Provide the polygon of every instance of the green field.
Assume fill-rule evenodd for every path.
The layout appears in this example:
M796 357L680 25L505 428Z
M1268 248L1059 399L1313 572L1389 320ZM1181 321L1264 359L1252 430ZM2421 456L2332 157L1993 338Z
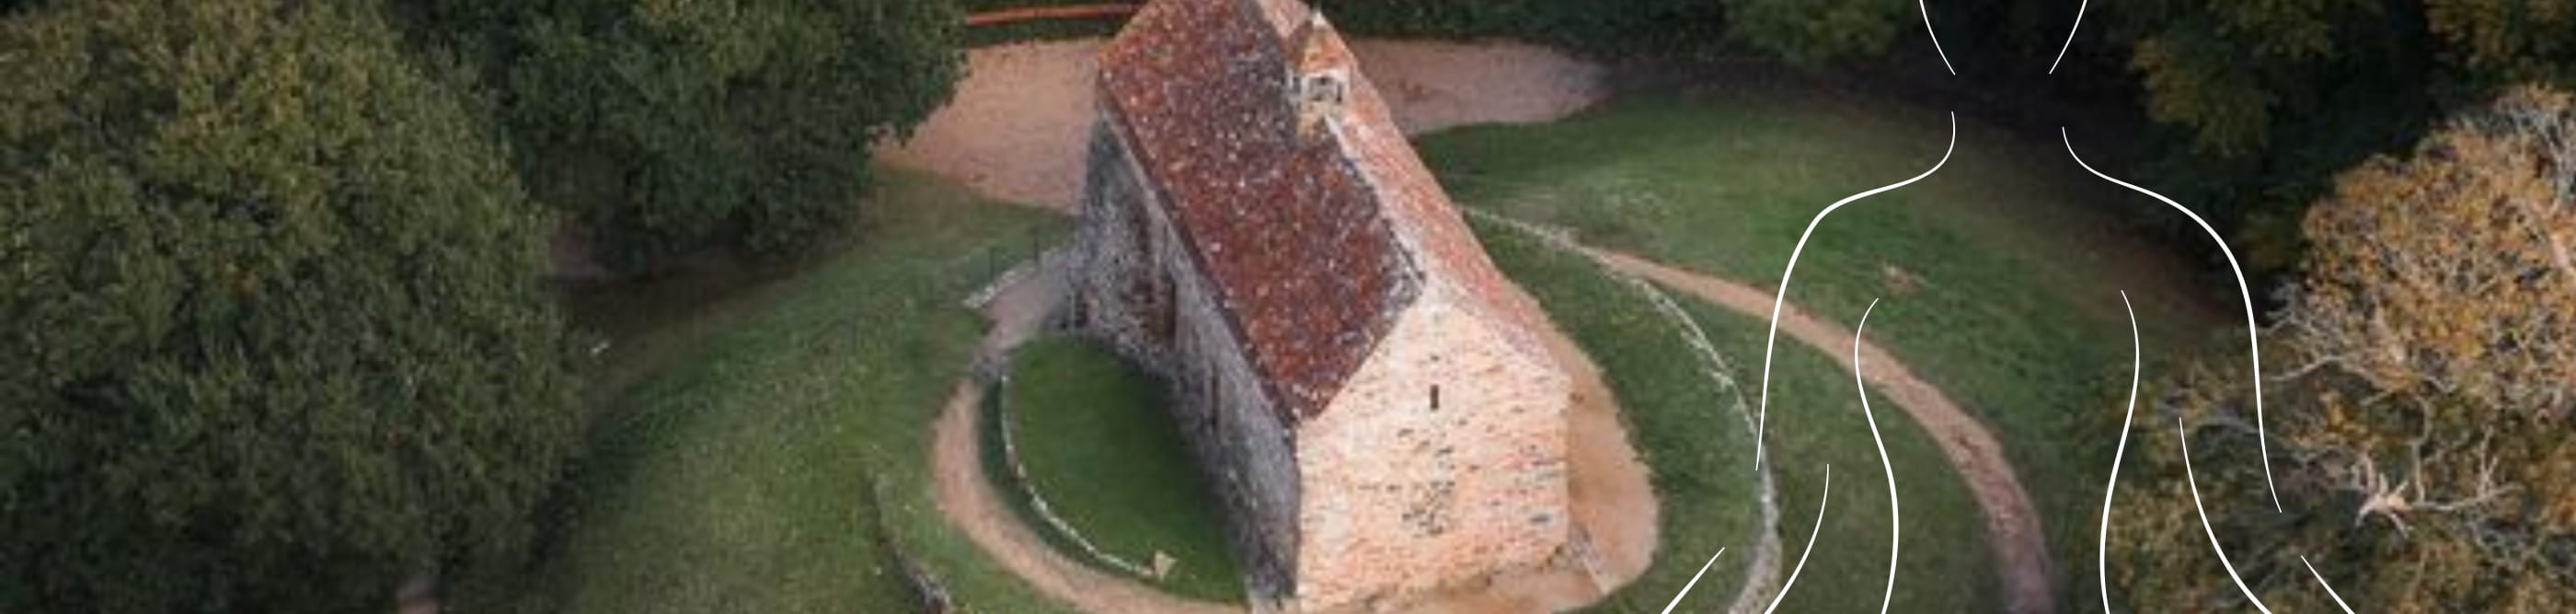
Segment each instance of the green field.
M603 293L578 300L586 321L613 341L594 370L604 383L591 444L549 521L537 566L519 578L473 581L454 590L460 610L525 612L904 611L917 599L895 569L898 551L940 576L964 604L979 611L1061 612L996 566L938 518L925 465L929 423L963 371L981 322L955 303L1002 268L1065 236L1063 218L979 199L921 177L889 172L851 245L792 268L655 296ZM2042 149L1971 128L1950 168L1918 184L1843 208L1809 241L1791 297L1822 317L1850 324L1870 298L1884 296L1870 335L1995 427L2047 519L2060 560L2076 560L2090 513L2106 451L2082 444L2126 376L2126 327L2115 292L2126 287L2138 301L2152 361L2212 342L2183 332L2211 321L2182 265L2137 263L2095 209L2139 204L2118 194L2021 177L2055 172ZM1425 138L1422 152L1463 204L1575 229L1583 240L1758 284L1775 283L1790 247L1815 211L1841 197L1918 173L1936 157L1947 130L1934 113L1792 94L1744 92L1635 99L1551 125L1465 129ZM1693 304L1744 391L1725 390L1706 378L1676 325L1628 286L1526 237L1478 225L1493 255L1603 367L1662 497L1663 539L1654 568L1593 611L1656 612L1716 547L1731 550L1695 591L1694 608L1733 598L1756 526L1748 437L1732 403L1758 381L1762 321ZM1807 540L1824 463L1836 466L1831 511L1788 611L1847 611L1875 604L1885 572L1886 485L1846 373L1803 346L1783 345L1774 373L1772 438L1789 560ZM1903 493L1906 543L1896 599L1906 611L1992 611L1996 604L1993 566L1976 510L1956 476L1901 410L1876 404ZM1109 511L1144 499L1195 500L1192 488L1146 488L1130 493L1047 487L1095 542L1130 551L1168 550L1184 560L1172 589L1191 596L1235 596L1233 575L1193 561L1216 551L1212 518L1159 522ZM1032 467L1183 466L1126 459L1145 450L1105 435L1143 433L1153 413L1136 411L1058 449ZM1042 342L1025 368L1064 370L1060 389L1104 380L1085 370L1116 367ZM1028 388L1029 400L1097 394L1080 404L1141 409L1133 389L1066 392ZM1030 432L1071 433L1080 424L1050 423ZM1175 477L1130 481L1135 487L1186 482ZM1040 484L1089 479L1040 473ZM636 308L667 299L685 309Z
M1790 566L1816 521L1826 464L1832 466L1832 495L1798 587L1781 603L1780 612L1873 612L1882 600L1888 572L1889 521L1892 510L1904 520L1892 612L1993 612L2003 610L1995 558L1985 538L1983 516L1962 480L1930 439L1895 405L1874 392L1870 402L1893 469L1901 507L1891 508L1884 469L1849 372L1810 347L1784 344L1774 367L1768 452L1781 498L1782 536ZM1738 380L1759 381L1764 320L1688 301L1684 306L1702 325L1716 347L1733 361Z
M1520 232L1480 223L1475 228L1498 266L1541 303L1557 326L1594 360L1619 403L1630 438L1648 465L1660 509L1657 558L1646 574L1588 612L1659 612L1707 557L1723 546L1730 551L1693 590L1692 611L1723 607L1739 588L1760 521L1749 434L1740 415L1741 395L1707 376L1703 363L1687 342L1685 327L1660 313L1638 290L1605 274L1586 258L1554 250Z
M1737 407L1753 391L1723 389L1701 373L1701 360L1684 344L1689 331L1656 310L1638 290L1611 278L1584 257L1554 250L1518 232L1479 223L1480 237L1499 266L1541 301L1552 317L1605 371L1637 445L1648 462L1662 509L1660 555L1646 575L1591 612L1660 612L1709 554L1724 546L1729 551L1683 606L1691 611L1714 611L1732 602L1752 553L1759 518L1754 498L1750 437ZM1804 346L1791 346L1774 372L1774 405L1800 408L1799 419L1775 421L1770 437L1774 459L1792 459L1774 469L1781 499L1782 574L1793 563L1814 523L1823 463L1835 465L1834 496L1813 556L1782 612L1868 611L1877 605L1882 587L1886 572L1886 530L1890 516L1884 476L1847 372ZM1896 590L1894 610L1936 612L1994 611L1991 556L1982 540L1980 517L1964 486L1922 432L1884 401L1875 403L1898 477L1909 543L1900 560L1909 574ZM1754 381L1759 347L1745 348L1737 336L1720 333L1740 326L1740 316L1697 314L1739 384Z
M1003 387L1009 428L1035 494L1047 499L1055 513L1104 553L1150 569L1156 553L1165 553L1177 562L1165 578L1139 578L1176 594L1209 601L1240 602L1245 594L1240 572L1229 553L1220 509L1172 417L1163 385L1103 345L1078 337L1053 337L1034 341L1015 351L1011 378ZM1027 522L1049 535L1070 558L1089 559L1033 516ZM998 467L989 474L1006 481L1011 473ZM1101 566L1115 574L1128 575L1112 566Z
M1063 237L1063 218L987 201L917 176L888 172L867 209L855 244L768 286L746 291L694 318L675 316L617 339L617 345L663 346L660 364L604 407L535 568L522 577L461 586L452 591L461 611L552 612L894 612L914 609L918 601L894 564L899 549L941 577L961 602L979 611L1060 612L992 563L944 522L933 505L927 455L929 425L964 370L983 323L956 303L1004 264L1030 256L1033 241Z
M2142 243L2114 219L2157 204L2085 175L2055 142L2037 143L1964 121L1956 154L1939 173L1916 184L1846 205L1820 224L1806 244L1789 297L1818 316L1850 326L1872 298L1885 297L1869 327L1870 336L1995 429L2040 511L2059 560L2090 559L2091 523L2099 501L2101 472L2110 462L2101 417L2116 421L2129 370L2129 328L2117 292L2125 288L2136 302L2150 363L2225 341L2204 336L2230 312L2201 303L2206 289L2167 253ZM1792 249L1816 212L1844 197L1920 174L1940 158L1950 129L1939 111L1749 85L1726 93L1669 93L1624 100L1568 120L1543 125L1469 128L1429 136L1416 143L1445 186L1464 205L1573 229L1580 240L1763 286L1777 286ZM1713 336L1754 335L1753 348L1730 343L1730 358L1758 373L1763 322L1710 317ZM1817 462L1792 453L1774 457L1790 472L1810 471ZM1774 382L1774 411L1805 412L1786 405L1781 382ZM1850 398L1847 375L1833 398ZM1835 429L1841 436L1865 438L1865 431ZM1812 506L1812 497L1791 496L1790 503Z

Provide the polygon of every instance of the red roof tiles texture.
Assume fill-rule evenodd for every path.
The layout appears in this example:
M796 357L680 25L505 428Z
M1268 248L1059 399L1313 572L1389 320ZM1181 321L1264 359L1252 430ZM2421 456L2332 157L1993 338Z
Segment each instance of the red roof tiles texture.
M1265 12L1276 8L1245 0L1161 0L1147 5L1104 51L1102 85L1109 110L1202 273L1208 278L1253 367L1291 422L1318 414L1366 358L1415 290L1413 267L1399 247L1368 181L1333 137L1300 138L1287 91L1289 56Z
M1392 111L1363 76L1355 74L1341 124L1340 139L1348 155L1378 190L1377 199L1401 236L1408 238L1412 258L1425 277L1456 285L1468 299L1463 304L1508 325L1499 331L1507 341L1539 356L1548 352L1537 332L1553 327L1536 304L1496 268L1448 196L1412 148L1394 120ZM1349 50L1338 37L1322 39L1325 54L1351 58Z

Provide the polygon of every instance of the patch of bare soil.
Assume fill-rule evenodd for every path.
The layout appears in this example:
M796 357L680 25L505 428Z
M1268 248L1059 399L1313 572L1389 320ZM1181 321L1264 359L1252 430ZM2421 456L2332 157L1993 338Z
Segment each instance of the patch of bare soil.
M1867 365L1861 376L1914 419L1935 442L1963 478L1986 519L1988 538L2002 568L2007 610L2019 614L2055 612L2048 568L2048 553L2034 507L2005 457L2001 444L1985 426L1879 346L1863 341L1858 352ZM1775 297L1755 287L1608 250L1592 250L1618 272L1650 279L1716 305L1758 317L1768 317ZM1852 347L1853 330L1817 318L1791 304L1780 309L1779 328L1797 341L1819 349L1847 370L1853 369L1852 355L1841 348Z
M968 74L947 106L934 113L908 139L879 145L876 155L889 163L946 177L990 197L1070 211L1078 200L1083 182L1084 150L1095 111L1095 78L1100 39L1019 43L979 48L968 52ZM1542 47L1519 44L1363 40L1352 43L1364 73L1387 100L1399 125L1410 135L1467 124L1549 121L1578 111L1603 97L1603 68Z

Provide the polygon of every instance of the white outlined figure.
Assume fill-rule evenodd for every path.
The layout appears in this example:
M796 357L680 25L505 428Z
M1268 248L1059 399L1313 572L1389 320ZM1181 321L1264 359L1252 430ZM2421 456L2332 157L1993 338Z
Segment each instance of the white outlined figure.
M2314 568L2304 555L2298 555L2300 560L2320 586L2324 588L2328 594L2345 614L2354 614L2351 609L2334 589Z
M2080 28L2083 15L2089 7L2089 0L2084 0L2079 5L2074 24L2070 29L2067 39L2056 59L2049 68L2048 73L2053 75L2062 62Z
M1670 614L1687 595L1706 572L1725 552L1725 548L1721 547L1689 580L1661 612L1661 614Z
M1943 63L1945 68L1951 75L1956 76L1957 72L1948 59L1938 40L1937 32L1933 27L1924 0L1918 0L1918 10L1921 14L1925 23L1927 32L1930 36L1935 48Z
M1830 464L1825 464L1824 469L1824 486L1821 494L1817 518L1811 530L1808 541L1798 561L1770 604L1764 609L1763 614L1769 614L1775 610L1792 588L1808 557L1812 553L1815 537L1822 532L1822 523L1830 498Z
M1766 340L1765 355L1755 436L1756 448L1755 463L1757 471L1764 461L1765 447L1763 443L1767 424L1768 385L1779 326L1779 316L1784 305L1796 264L1805 244L1822 220L1840 207L1863 198L1909 185L1932 175L1945 165L1955 151L1958 131L1955 111L1949 114L1950 132L1949 143L1941 159L1930 169L1914 177L1847 197L1828 206L1811 220L1793 250L1779 286L1775 292L1775 303Z
M1815 539L1822 529L1822 521L1830 501L1830 464L1825 464L1824 469L1824 485L1815 522L1804 550L1788 577L1763 612L1769 614L1776 608L1792 588L1808 557L1812 553ZM1696 583L1698 576L1694 575L1693 580L1685 585L1662 612L1668 614L1685 598ZM1705 573L1707 567L1705 563L1700 572ZM1714 562L1716 557L1712 556L1710 563ZM1720 548L1719 555L1725 550Z
M2273 480L2268 451L2268 436L2264 430L2264 424L2261 386L2264 377L2261 367L2259 348L2259 327L2256 322L2251 301L2251 293L2242 270L2225 239L2207 222L2191 210L2160 194L2101 173L2091 167L2075 154L2065 128L2061 126L2061 138L2065 141L2068 153L2086 171L2100 178L2123 187L2149 196L2179 211L2199 225L2212 239L2228 262L2243 298L2252 367L2258 448L2260 448L2266 487L2270 493L2277 512L2285 511L2280 502Z
M1855 328L1852 358L1852 371L1861 404L1886 474L1890 506L1890 543L1889 568L1885 592L1883 596L1881 614L1885 614L1892 601L1893 588L1897 571L1901 537L1901 508L1892 466L1872 411L1868 403L1868 391L1862 375L1864 368L1860 351L1869 316L1879 300L1874 298Z
M2195 508L2213 551L2219 559L2228 576L2256 608L2265 614L2272 614L2269 609L2244 582L2218 540L2202 505L2190 459L2186 429L2180 416L2176 416L2178 440L2182 449L2182 457Z
M2133 306L2123 289L2120 294L2131 325L2133 346L2132 379L2120 434L2106 489L2097 542L2097 584L2100 589L2105 613L2112 612L2108 590L2107 571L2107 537L2119 470L2124 458L2126 444L2131 427L2142 369L2142 345Z

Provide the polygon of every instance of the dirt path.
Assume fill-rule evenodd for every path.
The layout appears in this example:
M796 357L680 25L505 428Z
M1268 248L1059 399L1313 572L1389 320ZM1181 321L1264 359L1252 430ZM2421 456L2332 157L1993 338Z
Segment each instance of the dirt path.
M1130 580L1094 570L1053 550L1008 508L984 471L978 439L983 386L971 379L959 383L935 425L932 465L937 487L937 503L944 516L990 557L1043 593L1088 612L1152 614L1215 614L1240 611L1227 605L1181 599ZM1053 282L1024 277L995 293L983 309L994 323L978 348L979 367L994 364L1004 352L1033 335L1056 299Z
M934 428L934 472L937 477L938 505L945 516L983 551L1040 592L1087 612L1154 614L1219 614L1241 611L1228 605L1182 599L1130 580L1093 570L1056 552L1009 511L983 471L977 454L982 386L970 380L959 384Z
M956 180L988 196L1069 211L1080 194L1085 143L1094 114L1093 83L1099 40L1012 44L970 51L970 73L949 105L936 113L907 141L878 147L882 160ZM1602 68L1542 48L1520 45L1361 41L1354 45L1368 77L1386 97L1409 135L1472 123L1549 121L1573 113L1603 97ZM1095 571L1054 551L1004 507L983 472L975 442L980 386L961 384L937 425L934 451L941 509L978 545L1044 593L1088 611L1146 614L1229 611L1228 606L1178 599L1137 582ZM1880 347L1864 343L1868 381L1921 424L1968 483L1987 520L1989 538L2005 574L2007 607L2014 613L2053 612L2045 539L2032 506L1992 433ZM1572 416L1577 439L1599 442L1603 415L1619 447L1578 442L1574 481L1592 495L1578 494L1577 514L1600 524L1592 539L1609 543L1595 564L1594 588L1621 584L1646 567L1654 542L1652 504L1643 516L1633 516L1634 505L1585 503L1653 496L1642 485L1630 492L1620 479L1586 480L1583 465L1608 468L1603 476L1642 470L1611 412L1580 409ZM1772 297L1759 289L1618 253L1594 253L1615 270L1658 282L1721 306L1767 319ZM1458 595L1424 609L1437 612L1535 611L1575 593L1559 579L1497 582L1503 590L1483 595ZM1033 331L1053 296L1021 289L1052 285L1020 283L997 296L988 309L997 324L985 341L986 355L997 355ZM1789 307L1781 313L1781 329L1850 369L1850 330ZM1599 375L1590 371L1584 390L1596 390Z
M1094 76L1100 39L1006 44L969 50L968 71L949 104L931 115L908 140L878 146L877 156L890 163L947 177L987 196L1070 211L1081 191L1085 142L1095 113ZM1603 97L1603 68L1542 47L1504 43L1467 44L1414 41L1361 40L1352 43L1366 76L1388 100L1398 124L1410 135L1467 124L1550 121L1578 111Z
M1863 341L1859 351L1868 367L1861 376L1921 425L1966 482L1986 519L1988 538L2003 571L2008 611L2018 614L2039 614L2054 611L2048 553L2034 508L1992 432L1939 391L1910 372L1899 360L1876 344ZM1643 277L1719 306L1768 320L1774 297L1758 288L1613 251L1590 249L1593 254L1619 272ZM1830 356L1846 370L1852 369L1851 329L1819 319L1790 304L1780 310L1779 328L1789 336Z

